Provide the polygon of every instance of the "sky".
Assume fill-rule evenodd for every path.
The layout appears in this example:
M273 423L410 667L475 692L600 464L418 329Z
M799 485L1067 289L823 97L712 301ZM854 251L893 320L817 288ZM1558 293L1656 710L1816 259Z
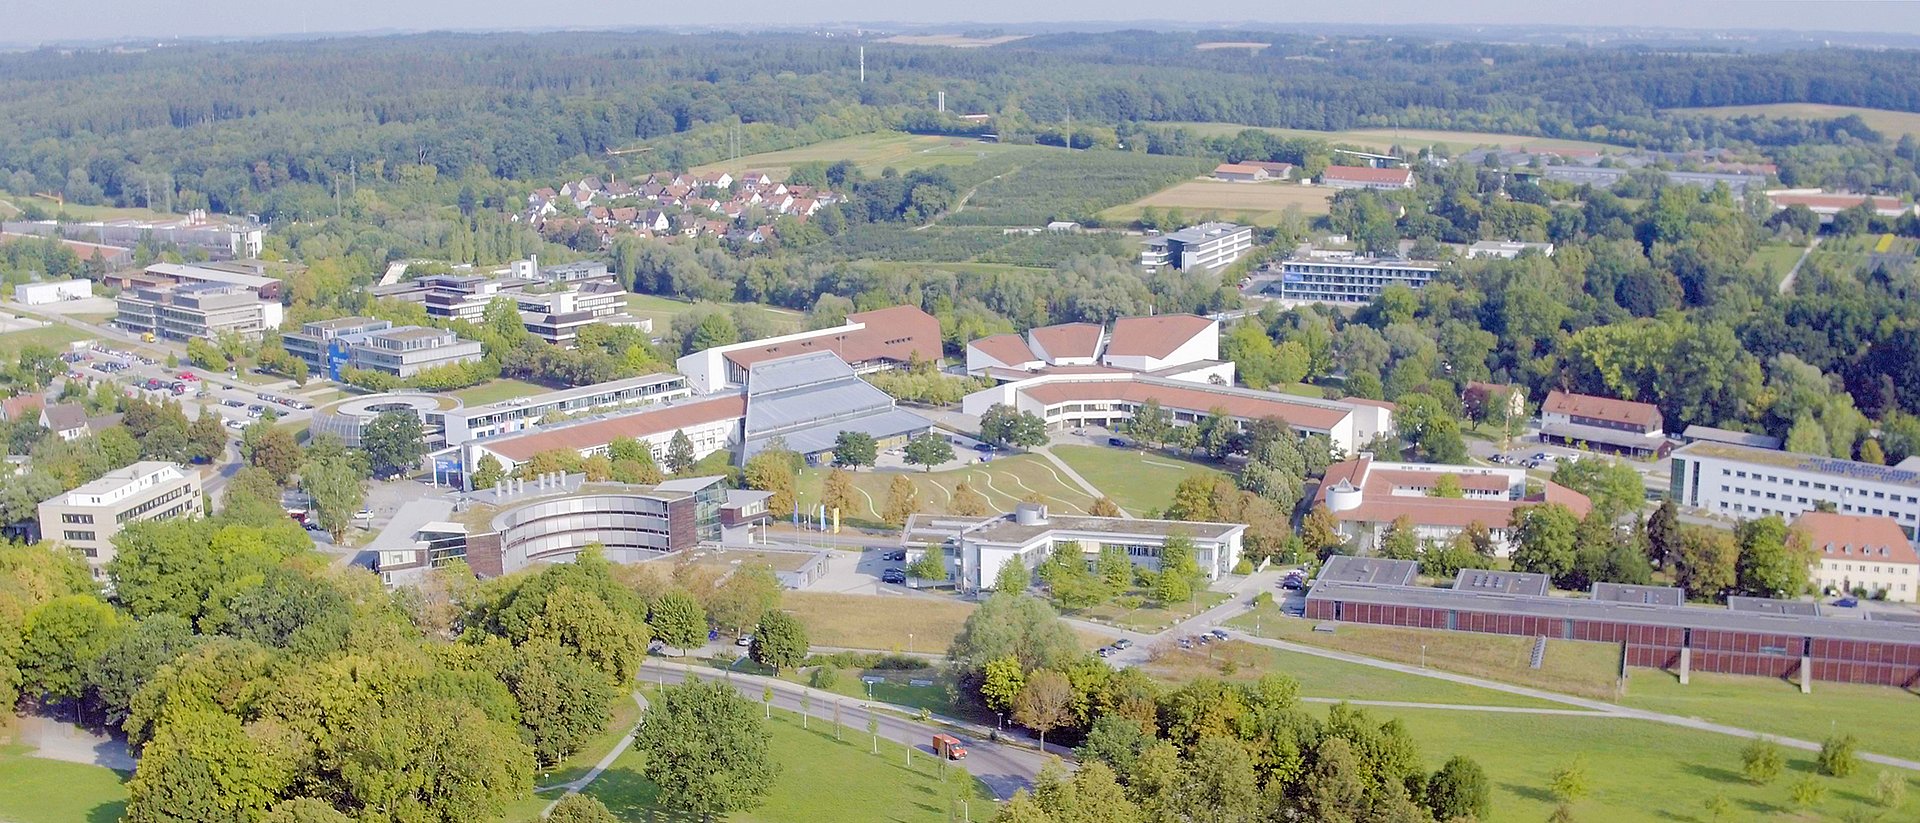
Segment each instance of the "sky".
M0 42L19 44L68 41L132 40L449 29L476 30L707 25L754 28L840 22L993 23L1166 20L1189 8L1156 0L971 0L965 3L903 2L899 0L735 0L715 4L616 0L588 3L536 3L523 0L256 0L249 2L186 2L171 0L0 0ZM1209 0L1189 23L1308 23L1334 20L1366 24L1495 24L1900 32L1920 35L1920 3L1849 0L1605 0L1373 0L1350 4L1288 0Z

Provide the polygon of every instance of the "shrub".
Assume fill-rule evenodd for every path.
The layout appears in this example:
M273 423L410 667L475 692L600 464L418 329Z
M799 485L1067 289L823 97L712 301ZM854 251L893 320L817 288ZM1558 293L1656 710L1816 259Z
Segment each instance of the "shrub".
M839 670L830 666L821 666L814 669L810 674L808 680L808 685L815 689L830 690L837 684L839 677Z
M1128 610L1139 609L1144 605L1144 598L1137 595L1123 595L1115 598L1115 604L1120 608Z
M1847 734L1828 738L1823 744L1817 760L1819 769L1822 774L1842 778L1849 777L1859 769L1859 761L1856 754L1857 740L1853 735Z
M1253 573L1253 565L1248 559L1243 557L1238 562L1232 570L1235 575L1248 575Z
M1257 594L1253 600L1253 604L1258 607L1271 606L1274 600L1272 593L1264 591Z

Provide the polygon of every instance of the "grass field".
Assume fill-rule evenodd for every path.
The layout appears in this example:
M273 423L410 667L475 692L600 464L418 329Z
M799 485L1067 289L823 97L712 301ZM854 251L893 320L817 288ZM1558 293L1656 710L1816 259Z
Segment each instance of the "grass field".
M1172 604L1168 607L1145 605L1133 609L1124 608L1112 601L1076 611L1062 610L1067 616L1114 625L1131 630L1149 633L1159 632L1230 599L1228 593L1197 589L1191 601ZM1136 590L1127 594L1146 599L1146 592Z
M729 309L737 305L743 305L761 314L771 328L778 334L802 330L806 318L800 313L790 310L755 304L711 303L703 304L677 300L656 295L630 294L627 300L628 313L635 317L651 319L653 323L653 336L660 337L668 334L674 317L692 310L700 305L711 305Z
M1750 262L1757 266L1759 270L1776 279L1785 275L1799 259L1804 250L1796 246L1780 244L1764 244L1757 247L1750 258Z
M582 777L630 733L639 720L640 710L635 700L628 694L617 697L612 707L612 715L606 729L585 743L578 752L549 771L541 774L535 780L536 787L567 783Z
M878 527L893 478L906 476L915 484L922 512L944 512L954 490L963 481L986 498L991 506L1008 512L1021 500L1036 495L1055 509L1067 513L1084 513L1093 500L1042 458L1030 455L1017 455L936 472L879 472L868 470L853 473L853 485L864 509L840 513L843 523ZM798 490L802 508L809 509L818 504L827 469L806 469L798 477Z
M1893 139L1903 134L1920 134L1920 113L1809 103L1777 103L1756 105L1668 109L1674 113L1730 117L1757 115L1774 118L1815 119L1832 119L1856 114L1872 128Z
M882 740L872 755L872 740L865 732L865 715L854 709L844 716L843 740L835 740L831 719L813 718L803 731L797 713L775 710L770 725L769 757L780 764L780 771L762 806L754 811L726 815L731 823L769 823L773 821L832 820L841 822L942 823L951 819L957 797L967 799L971 812L990 819L994 806L991 794L959 766L947 766L943 782L940 762L920 750L909 768L904 746ZM659 789L644 777L644 755L631 749L585 791L605 803L619 820L649 821L662 811L654 804ZM679 821L683 816L668 813L661 818Z
M1533 637L1410 629L1342 623L1331 633L1312 631L1317 622L1284 616L1277 606L1265 606L1230 620L1229 625L1261 636L1405 663L1422 664L1446 671L1598 699L1614 699L1621 652L1615 644L1550 640L1541 669L1529 668Z
M865 174L876 175L888 166L904 172L940 165L966 165L988 156L1008 153L1061 150L983 142L967 138L912 135L899 132L878 132L808 145L786 150L750 155L731 161L695 167L692 172L760 170L776 177L787 177L795 163L853 161Z
M1302 697L1353 700L1404 701L1456 705L1476 705L1533 708L1564 708L1564 705L1493 690L1230 640L1191 650L1180 650L1169 645L1142 667L1145 672L1168 684L1184 683L1198 677L1218 677L1233 681L1252 680L1270 672L1289 675L1300 683ZM1232 672L1223 671L1230 660Z
M0 819L13 823L115 823L124 814L127 795L123 775L105 768L30 757L25 746L0 745Z
M1733 804L1733 820L1802 821L1847 819L1842 814L1866 805L1879 769L1870 765L1848 779L1818 778L1827 788L1825 800L1810 813L1794 812L1787 787L1814 768L1813 753L1788 749L1788 770L1770 786L1756 786L1739 777L1741 739L1650 722L1618 718L1481 713L1430 709L1368 709L1377 719L1397 718L1416 741L1427 769L1437 768L1451 755L1467 755L1483 766L1492 784L1492 808L1486 823L1547 820L1555 804L1547 790L1554 771L1571 764L1576 753L1584 755L1592 794L1574 805L1575 819L1628 823L1647 821L1708 823L1703 801L1719 792ZM1903 809L1867 820L1909 820L1920 803L1910 798L1920 786L1910 773L1900 773L1909 778L1909 799Z
M1060 445L1051 450L1083 477L1129 512L1138 516L1162 510L1171 503L1174 489L1181 480L1194 473L1218 473L1218 469L1196 462L1161 454L1092 446Z
M1248 126L1237 124L1212 122L1200 123L1187 122L1161 124L1170 127L1181 127L1203 136L1234 135L1251 128L1285 137L1322 139L1332 143L1346 143L1365 149L1384 151L1396 145L1409 149L1433 145L1443 145L1456 152L1482 146L1553 148L1572 148L1623 151L1621 147L1586 141L1511 134L1441 130L1377 128L1331 131Z
M65 352L71 342L89 339L94 336L70 326L57 323L53 325L38 328L12 332L0 333L0 354L10 358L26 346L36 344L52 348L58 352Z
M1894 718L1910 719L1920 712L1920 696L1892 688L1839 683L1815 683L1811 694L1800 694L1797 685L1779 679L1697 673L1682 687L1674 676L1657 670L1632 669L1624 705L1685 716L1693 716L1776 734L1820 742L1835 732L1856 734L1864 750L1911 759L1920 759L1920 737L1913 722L1887 722Z
M791 613L807 628L809 642L814 646L906 651L910 642L914 651L944 653L976 606L961 601L926 597L878 597L867 595L815 593L793 591L783 594L782 608Z
M503 377L494 379L482 384L456 391L452 394L468 405L483 405L520 397L529 396L553 391L555 388L516 379Z
M1218 213L1221 217L1243 223L1268 227L1279 226L1288 207L1296 205L1305 216L1327 214L1334 189L1287 182L1239 183L1205 179L1184 181L1132 203L1105 210L1099 215L1103 221L1120 222L1136 220L1146 208L1177 208L1189 213Z

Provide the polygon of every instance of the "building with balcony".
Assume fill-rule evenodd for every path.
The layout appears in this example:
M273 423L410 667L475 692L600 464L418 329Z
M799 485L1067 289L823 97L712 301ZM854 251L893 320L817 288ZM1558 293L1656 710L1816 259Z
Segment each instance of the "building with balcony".
M266 330L280 327L283 317L282 305L275 299L266 299L254 290L240 285L206 282L194 282L170 285L140 286L121 292L117 299L116 325L132 334L152 334L170 340L213 340L223 335L235 335L245 339L259 339Z
M41 539L68 545L82 554L96 579L104 578L105 567L117 554L112 540L128 523L204 515L200 470L161 461L142 461L109 473L89 483L39 503L38 510Z
M1343 255L1314 254L1305 256L1296 255L1281 262L1278 297L1283 300L1331 303L1367 303L1378 297L1390 285L1403 285L1416 290L1424 286L1443 270L1441 263Z
M1144 268L1153 269L1168 266L1182 271L1216 269L1233 263L1253 248L1253 232L1251 227L1221 222L1210 222L1186 228L1148 239L1143 246L1140 263Z
M1840 514L1891 518L1911 540L1920 528L1920 472L1905 468L1700 440L1671 451L1670 498L1683 508L1734 519L1755 519L1771 515L1791 519L1825 506Z
M646 406L685 398L692 393L684 376L665 372L565 389L448 411L445 420L447 443L454 445L525 431L553 418L572 418Z
M329 343L325 374L331 379L339 379L339 370L346 368L365 369L403 378L411 377L423 370L440 366L470 363L483 359L482 343L461 338L449 330L418 326L401 326L370 331L348 337L336 336Z

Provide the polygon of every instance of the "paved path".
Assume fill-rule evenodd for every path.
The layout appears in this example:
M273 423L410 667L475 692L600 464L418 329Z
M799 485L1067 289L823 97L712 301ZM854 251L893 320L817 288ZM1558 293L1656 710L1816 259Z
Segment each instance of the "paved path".
M1791 291L1799 271L1810 255L1820 244L1823 238L1817 235L1804 250L1802 254L1788 272L1784 275L1777 288L1778 294L1785 295Z
M19 719L21 741L34 746L33 756L42 758L104 767L123 772L130 772L135 769L136 761L129 751L123 738L98 734L68 723L36 715L21 715Z
M969 751L963 764L973 776L981 780L999 799L1009 798L1017 789L1030 787L1034 777L1051 757L1033 749L988 741L989 728L937 716L938 723L922 723L893 712L914 713L914 708L874 702L874 709L865 708L866 701L823 692L780 680L741 673L732 673L649 658L640 667L640 678L675 683L691 674L703 680L728 680L745 698L757 704L763 701L763 690L770 684L774 689L776 707L801 713L803 694L810 704L805 710L813 723L830 724L835 702L841 705L841 717L847 735L857 739L865 735L869 713L879 724L880 737L905 745L925 757L934 757L930 742L932 735L944 733L958 736ZM1022 741L1024 734L1008 731L1001 736ZM1049 751L1066 754L1068 750L1049 744Z
M1034 448L1031 453L1039 454L1084 491L1097 500L1105 496L1103 492L1088 481L1063 460L1056 455L1046 446ZM1133 519L1133 515L1122 508L1121 517L1125 519Z
M552 800L542 811L542 817L549 815L560 800L569 795L578 793L593 782L630 748L633 742L633 730L629 729L618 744L591 769L583 776L575 780L553 786L541 787L535 791L565 790L562 794ZM636 692L632 696L638 706L643 716L647 708L647 701L640 693Z
M1345 704L1357 706L1430 710L1444 710L1524 714L1576 716L1629 719L1620 714L1578 709L1537 708L1476 704L1446 704L1403 701L1362 700L1322 697L1300 697L1301 702L1324 704Z

